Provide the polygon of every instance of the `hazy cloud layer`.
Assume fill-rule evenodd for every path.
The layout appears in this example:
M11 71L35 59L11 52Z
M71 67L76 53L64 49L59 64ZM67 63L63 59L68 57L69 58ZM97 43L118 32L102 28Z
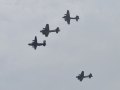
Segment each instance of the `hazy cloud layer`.
M58 0L0 0L0 44L0 90L114 90L120 90L120 78L119 80L120 73L119 69L120 69L120 25L120 17L119 5L120 1L118 0ZM44 37L39 31L44 27L46 23L50 23L50 28L53 29L59 26L61 30L60 34L51 33L48 38ZM81 20L79 22L71 21L71 25L67 25L67 23L61 18L66 12L66 10L70 10L72 16L79 15ZM36 51L31 47L30 48L27 44L33 40L35 35L38 37L38 41L41 42L46 39L48 45L45 47L38 47ZM84 79L82 83L75 78L83 69L86 74L93 73L93 79Z

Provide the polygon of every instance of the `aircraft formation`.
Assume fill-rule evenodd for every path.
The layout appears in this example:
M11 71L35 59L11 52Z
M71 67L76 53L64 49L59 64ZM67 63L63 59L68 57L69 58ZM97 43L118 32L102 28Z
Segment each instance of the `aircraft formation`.
M50 30L49 24L46 24L45 28L42 29L44 30L39 31L44 35L46 36L44 37L48 37L51 32L54 32L59 33L60 32L60 28L58 26L56 29ZM62 18L64 18L64 20L68 23L66 24L70 25L70 21L71 19L75 19L77 22L79 20L79 16L77 14L76 17L71 17L70 15L70 11L68 9L67 12ZM37 47L38 46L46 46L46 41L44 39L43 43L38 43L37 40L37 36L35 36L35 38L32 43L27 44L30 46L32 46L36 51Z
M45 28L44 28L39 32L42 33L44 35L46 36L44 37L48 37L50 33L54 32L59 33L60 32L60 28L58 26L56 29L50 30L49 25L50 24L46 24ZM77 21L79 20L79 16L77 14L75 17L71 17L70 15L70 11L68 9L66 14L63 15L65 16L61 17L66 21L68 25L70 25L70 21L73 19ZM37 37L36 35L33 41L32 39L32 43L27 44L30 46L32 46L36 51L37 47L38 46L46 46L46 40L43 40L43 43L38 43L37 41ZM81 81L85 78L89 78L93 77L91 73L89 75L85 76L84 75L84 71L82 71L80 75L79 73L78 77L77 75L76 78Z

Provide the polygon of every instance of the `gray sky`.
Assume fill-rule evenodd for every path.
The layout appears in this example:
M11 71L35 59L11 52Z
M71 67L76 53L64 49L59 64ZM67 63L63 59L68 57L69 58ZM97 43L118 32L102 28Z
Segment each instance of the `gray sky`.
M120 90L120 60L120 15L120 1L118 0L57 0L0 0L0 90ZM60 34L51 33L48 38L44 37L39 31L49 22L51 30L59 26L61 30ZM79 15L81 20L79 22L71 21L71 25L67 25L67 23L61 18L66 12L66 10L70 10L72 16ZM38 37L38 42L42 42L43 40L47 40L47 47L39 47L35 50L27 45L29 43L33 40L35 35ZM86 75L90 73L94 74L92 79L84 79L83 82L79 82L75 77L84 69Z

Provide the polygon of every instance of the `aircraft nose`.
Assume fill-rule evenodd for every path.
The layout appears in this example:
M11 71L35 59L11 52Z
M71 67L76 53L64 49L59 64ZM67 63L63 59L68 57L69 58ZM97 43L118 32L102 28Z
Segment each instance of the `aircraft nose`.
M65 18L65 16L61 17L64 18Z
M30 43L27 45L32 45Z

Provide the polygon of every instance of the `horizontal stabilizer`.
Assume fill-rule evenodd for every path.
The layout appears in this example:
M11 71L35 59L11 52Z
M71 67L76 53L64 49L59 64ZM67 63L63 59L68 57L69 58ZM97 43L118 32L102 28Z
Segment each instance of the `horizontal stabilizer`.
M79 16L76 16L76 21L80 20L79 19Z
M89 74L89 78L93 77L91 73Z
M60 30L58 26L56 29L56 33L60 32Z

